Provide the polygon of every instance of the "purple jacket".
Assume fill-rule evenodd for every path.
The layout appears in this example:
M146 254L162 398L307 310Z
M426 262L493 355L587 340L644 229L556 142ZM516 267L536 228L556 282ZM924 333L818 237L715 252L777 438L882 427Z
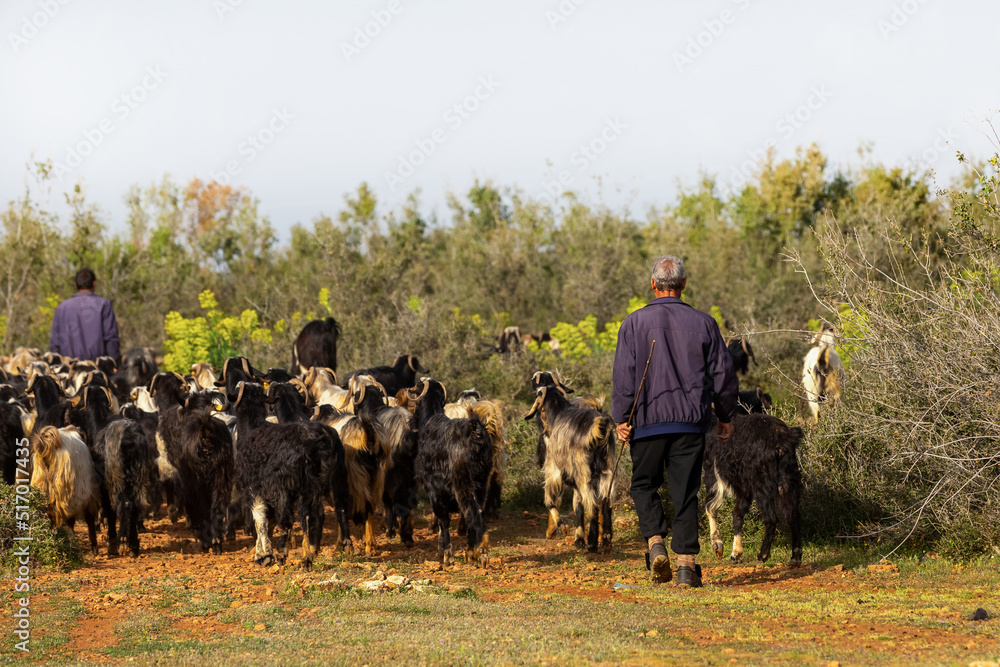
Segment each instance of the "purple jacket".
M82 360L94 360L100 356L109 356L120 362L119 336L117 322L111 303L107 300L92 293L81 291L61 303L56 309L52 325L49 348L53 352L78 358Z
M616 423L626 423L632 408L652 342L656 341L645 382L635 410L634 437L639 438L666 433L689 432L705 432L711 420L712 403L719 421L730 422L736 407L738 384L730 356L714 319L673 297L656 298L643 308L629 315L620 327L613 372L612 417Z

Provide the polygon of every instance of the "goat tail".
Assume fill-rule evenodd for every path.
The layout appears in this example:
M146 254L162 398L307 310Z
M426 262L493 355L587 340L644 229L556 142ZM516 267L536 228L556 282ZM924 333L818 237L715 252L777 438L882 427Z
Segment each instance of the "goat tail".
M706 500L706 512L710 517L714 517L725 500L727 495L732 495L732 491L728 484L722 479L719 473L717 464L713 462L712 472L713 470L714 486L710 489L706 489L710 495Z

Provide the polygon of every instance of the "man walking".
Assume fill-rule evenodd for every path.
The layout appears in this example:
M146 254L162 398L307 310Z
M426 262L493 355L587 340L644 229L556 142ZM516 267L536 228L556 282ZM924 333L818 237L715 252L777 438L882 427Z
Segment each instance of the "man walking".
M94 294L96 275L90 268L82 268L76 273L75 284L78 292L57 307L52 324L49 347L51 352L84 360L95 360L101 356L110 356L118 363L120 359L119 336L117 322L111 303L107 300Z
M697 495L700 487L706 430L710 424L713 401L718 419L718 438L725 441L732 433L731 419L736 407L738 383L725 343L714 319L682 302L680 296L687 283L683 263L679 258L667 255L655 259L650 283L656 299L627 317L620 328L613 372L612 413L620 440L629 443L633 466L631 490L642 534L648 545L647 566L655 582L670 582L672 574L664 542L668 526L658 491L664 480L664 467L675 511L671 548L677 555L677 587L701 587L701 572L694 559L699 552ZM637 396L647 358L649 365L641 396ZM634 406L634 427L627 422Z

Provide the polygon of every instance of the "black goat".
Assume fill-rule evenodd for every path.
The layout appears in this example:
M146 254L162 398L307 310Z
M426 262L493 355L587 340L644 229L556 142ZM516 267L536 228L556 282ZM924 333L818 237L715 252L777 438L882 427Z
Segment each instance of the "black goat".
M337 344L342 330L334 318L330 317L322 320L312 320L306 324L292 345L292 356L290 369L292 373L303 375L313 366L326 367L336 371L337 361Z
M713 420L707 432L703 469L706 492L706 513L708 517L713 550L717 557L722 557L724 545L717 526L716 513L726 496L736 497L733 512L733 547L730 561L739 562L743 554L742 531L744 518L752 503L756 501L766 528L757 560L763 562L769 559L777 523L776 500L791 530L792 542L792 555L789 565L793 567L800 565L802 552L799 505L802 491L802 481L796 453L803 436L802 428L788 426L778 418L767 415L736 415L733 420L733 434L729 440L719 443L716 436L716 426Z
M213 417L211 409L193 409L176 404L186 391L183 378L176 374L159 373L152 381L150 391L159 408L158 436L164 445L167 461L177 471L183 503L192 530L198 535L202 549L221 554L221 542L226 513L232 495L233 447L230 432L221 421Z
M451 512L456 511L462 515L467 531L468 544L467 559L485 566L487 559L485 553L488 544L482 512L493 462L493 455L490 434L477 416L464 419L449 419L444 413L446 394L442 383L427 378L418 384L415 402L414 422L418 435L416 466L417 475L429 497L439 530L438 547L439 559L445 564L454 563L454 557L449 531Z
M12 403L1 402L0 407L0 469L4 483L14 486L16 474L18 458L28 458L15 456L17 448L27 446L26 442L20 443L25 436L20 409Z
M767 413L772 407L772 400L770 394L766 393L758 386L754 391L739 391L736 412L736 414L742 414Z
M508 326L502 331L497 340L497 343L494 349L499 353L504 354L514 351L520 350L522 342L522 336L519 327L515 326Z
M59 428L67 426L66 415L70 407L69 401L64 401L65 393L56 380L50 376L40 375L30 375L25 392L34 397L36 416L34 429L50 425Z
M221 378L215 383L217 387L225 387L225 392L228 397L233 397L236 393L236 389L239 382L253 382L258 383L263 381L261 372L251 366L248 360L244 357L230 357L224 363Z
M117 555L119 544L119 531L122 535L133 557L138 557L140 546L138 532L142 514L146 506L150 472L148 444L143 428L139 423L128 419L116 419L99 432L91 452L100 488L102 510L108 523L108 555Z
M742 337L728 341L727 348L733 362L734 370L739 374L747 375L749 368L749 361L752 360L755 366L757 364L752 347L746 339Z
M301 380L293 378L291 382L270 382L267 387L267 397L266 402L279 423L286 423L298 421L309 421L311 414L307 409L308 393Z
M591 408L573 407L559 388L540 386L534 404L523 419L528 420L539 414L546 446L546 454L543 469L545 480L545 504L550 514L546 536L552 538L561 523L559 513L564 484L574 488L573 504L577 520L576 545L596 552L599 540L610 551L613 534L612 511L611 505L615 489L613 470L615 455L615 428L611 416Z
M153 352L150 348L133 347L127 351L123 357L118 374L122 379L129 392L136 386L149 386L149 384L159 371Z
M341 546L348 551L351 546L346 511L350 505L344 447L336 431L323 424L307 421L273 424L262 419L266 398L261 386L253 383L238 385L234 408L242 435L236 461L236 485L243 503L245 527L256 536L255 563L267 565L276 560L282 564L287 557L289 538L297 509L303 533L303 566L308 569L318 553L324 520L323 496L330 493L341 534ZM273 547L270 538L276 524L279 531Z
M163 492L164 488L159 477L158 453L156 433L158 428L158 412L147 412L132 404L123 407L120 411L120 415L139 424L143 431L147 446L147 493L145 510L150 517L158 510L163 499ZM142 517L140 517L139 529L143 530Z
M370 376L383 387L387 396L395 396L400 390L412 387L416 384L417 373L425 373L430 372L421 366L417 357L410 355L397 357L394 361L392 366L382 366L354 371L350 373L341 380L340 387L347 388L352 377L359 375L366 375Z

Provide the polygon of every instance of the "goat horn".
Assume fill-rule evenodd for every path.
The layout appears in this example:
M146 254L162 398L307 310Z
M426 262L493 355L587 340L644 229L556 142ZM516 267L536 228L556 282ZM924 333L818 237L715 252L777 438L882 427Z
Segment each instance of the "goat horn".
M174 372L172 374L180 381L185 384L185 380L183 376L178 373Z
M411 354L407 357L408 361L408 365L411 370L413 370L416 374L417 370L414 365L414 358Z
M430 383L429 379L422 382L423 386L421 393L417 396L415 400L418 401L422 399L427 393L429 389Z
M292 378L290 381L290 384L295 387L298 392L304 397L308 396L308 391L304 383L300 379L296 378Z
M446 403L448 399L447 396L447 391L446 386L442 383L440 383L443 391L444 393L444 399Z
M234 407L240 404L245 388L245 381L240 381L237 386L238 387L238 391L236 399L234 403Z
M245 358L241 358L241 363L244 371L247 375L251 375L248 360Z
M363 383L360 387L359 396L356 402L356 405L359 405L363 403L365 397L367 385Z
M114 402L110 390L106 387L100 387L107 398L109 407L113 406Z

